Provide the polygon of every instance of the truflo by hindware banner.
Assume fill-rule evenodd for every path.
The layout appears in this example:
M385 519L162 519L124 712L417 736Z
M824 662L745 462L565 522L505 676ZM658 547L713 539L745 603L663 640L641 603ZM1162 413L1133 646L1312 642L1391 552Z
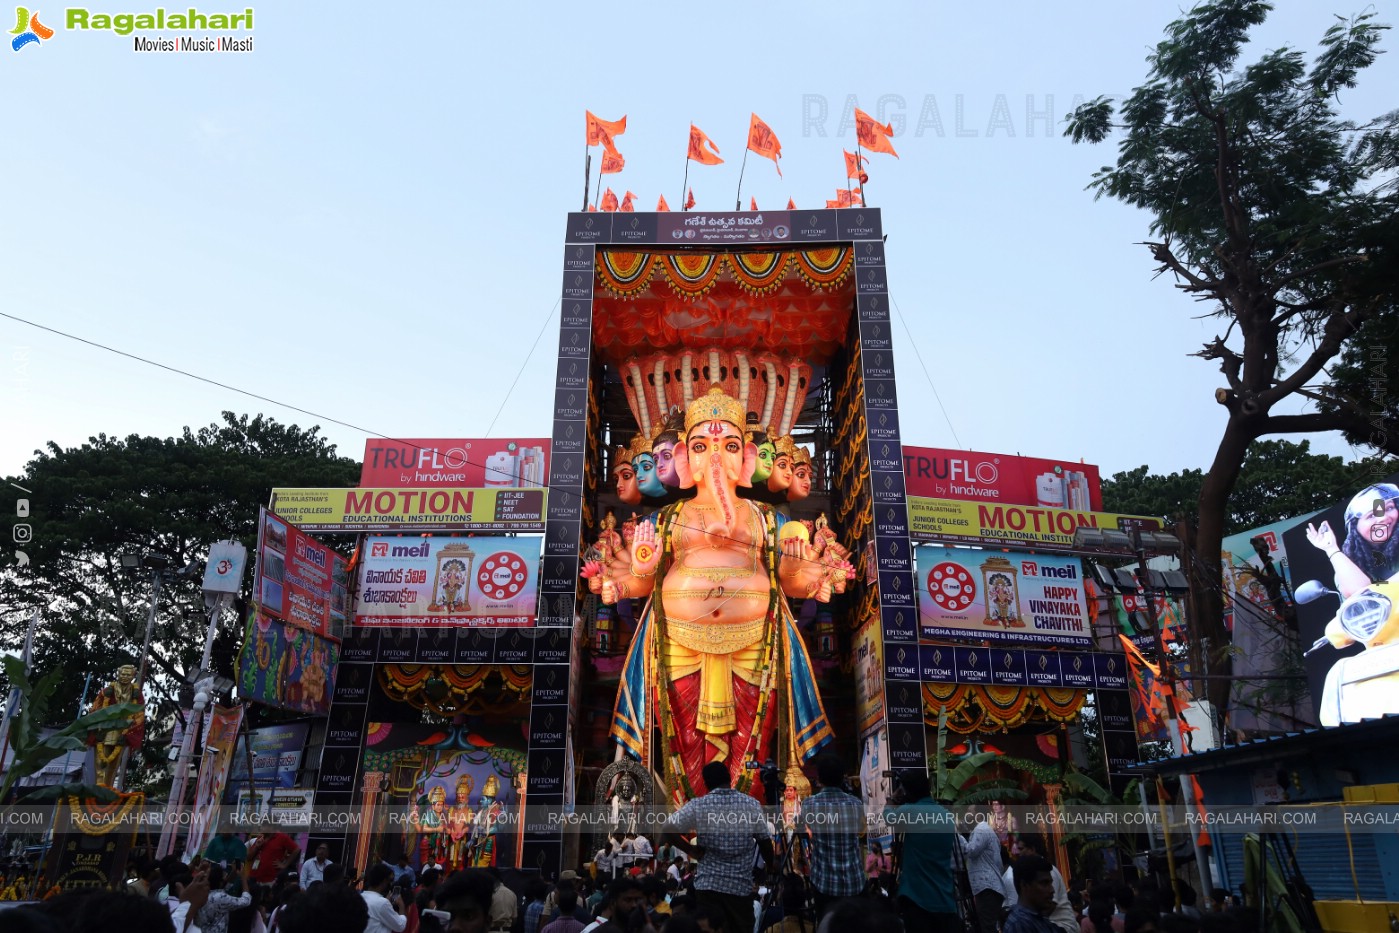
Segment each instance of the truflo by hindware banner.
M373 536L368 539L362 553L355 625L376 627L529 626L535 623L540 545L538 538L475 537L471 538L413 538Z
M903 446L903 459L908 495L928 498L981 501L1005 505L1017 505L1088 512L1102 509L1099 467L1090 464L999 454Z
M918 547L916 554L921 638L947 637L1010 642L1083 645L1091 641L1091 628L1085 602L1081 562L1078 558L936 547Z

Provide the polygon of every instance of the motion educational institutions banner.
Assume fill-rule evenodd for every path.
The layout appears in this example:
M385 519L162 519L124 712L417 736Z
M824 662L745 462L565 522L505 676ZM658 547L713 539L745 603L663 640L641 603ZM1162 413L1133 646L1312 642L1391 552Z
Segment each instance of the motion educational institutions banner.
M961 544L1046 550L1068 550L1072 548L1074 532L1080 527L1123 530L1135 527L1158 529L1160 520L1148 517L1041 507L996 504L950 499L919 498L911 495L907 499L911 538L916 541L940 541Z
M323 532L374 532L487 531L536 532L544 530L545 489L363 487L359 488L274 488L273 502L278 514L305 530Z
M338 632L345 619L348 577L345 561L336 553L280 516L265 509L260 509L258 545L254 590L258 604L269 617L324 636Z
M1092 634L1084 593L1081 562L1078 558L924 546L916 549L920 635L925 638L950 638L1084 646L1091 642Z
M1102 509L1099 467L1083 463L969 451L903 446L903 455L907 495L925 498L974 501L1088 512Z
M366 441L360 485L367 488L542 487L546 485L551 441L547 438L449 439L374 439Z
M374 536L366 540L360 567L355 625L382 627L437 627L460 626L497 627L534 625L536 619L540 539L495 537L410 539Z

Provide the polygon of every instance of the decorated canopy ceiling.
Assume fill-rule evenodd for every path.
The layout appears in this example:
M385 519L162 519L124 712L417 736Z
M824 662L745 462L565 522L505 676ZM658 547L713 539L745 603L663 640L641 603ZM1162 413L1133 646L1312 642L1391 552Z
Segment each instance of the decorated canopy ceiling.
M634 357L638 351L705 350L710 349L777 352L816 365L824 364L844 339L854 302L853 253L847 246L812 249L746 252L670 252L605 249L597 251L594 323L594 346L614 366Z

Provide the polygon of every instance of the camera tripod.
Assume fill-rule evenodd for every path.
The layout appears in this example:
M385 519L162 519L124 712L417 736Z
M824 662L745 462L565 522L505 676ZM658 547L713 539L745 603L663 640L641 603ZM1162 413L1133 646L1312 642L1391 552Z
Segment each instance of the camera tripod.
M971 889L966 859L961 836L954 830L953 834L952 851L953 880L954 894L959 915L962 920L963 928L970 933L978 933L981 929L978 912L975 901L975 896Z

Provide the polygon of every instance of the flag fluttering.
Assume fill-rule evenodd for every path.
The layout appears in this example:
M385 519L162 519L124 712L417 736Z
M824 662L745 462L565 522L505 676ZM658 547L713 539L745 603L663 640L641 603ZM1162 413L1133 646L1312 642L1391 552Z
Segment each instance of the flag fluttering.
M623 197L619 210L622 212L634 212L633 200L638 196L628 190Z
M757 206L755 197L750 196L750 210L755 212L759 210L758 206Z
M780 178L782 175L779 162L782 153L780 142L767 124L753 113L750 120L750 127L747 145L748 150L773 161Z
M607 150L615 151L614 138L625 133L627 117L624 115L620 120L614 121L601 120L589 111L585 111L586 115L586 146L603 145Z
M614 212L618 210L619 205L617 197L611 189L607 188L604 192L601 201L601 210L605 212Z
M893 133L892 124L880 124L860 109L856 107L855 112L857 135L862 148L872 152L883 152L899 158L889 139Z
M870 160L862 154L858 154L843 150L845 161L847 179L857 179L861 185L868 181L868 176L863 169L863 164Z
M721 164L724 160L719 155L719 149L701 129L691 124L687 159L707 165Z
M685 210L689 210L695 207L696 201L692 187L688 191L688 195L684 207Z
M793 199L789 197L789 200L787 204L787 210L796 210L796 206Z
M670 209L663 195L661 195L658 200L656 211L659 212L670 212Z
M604 148L599 174L620 173L625 166L625 161L623 156L614 148Z
M846 208L850 207L863 206L863 202L858 192L854 192L848 189L837 189L837 200L826 200L826 208Z

